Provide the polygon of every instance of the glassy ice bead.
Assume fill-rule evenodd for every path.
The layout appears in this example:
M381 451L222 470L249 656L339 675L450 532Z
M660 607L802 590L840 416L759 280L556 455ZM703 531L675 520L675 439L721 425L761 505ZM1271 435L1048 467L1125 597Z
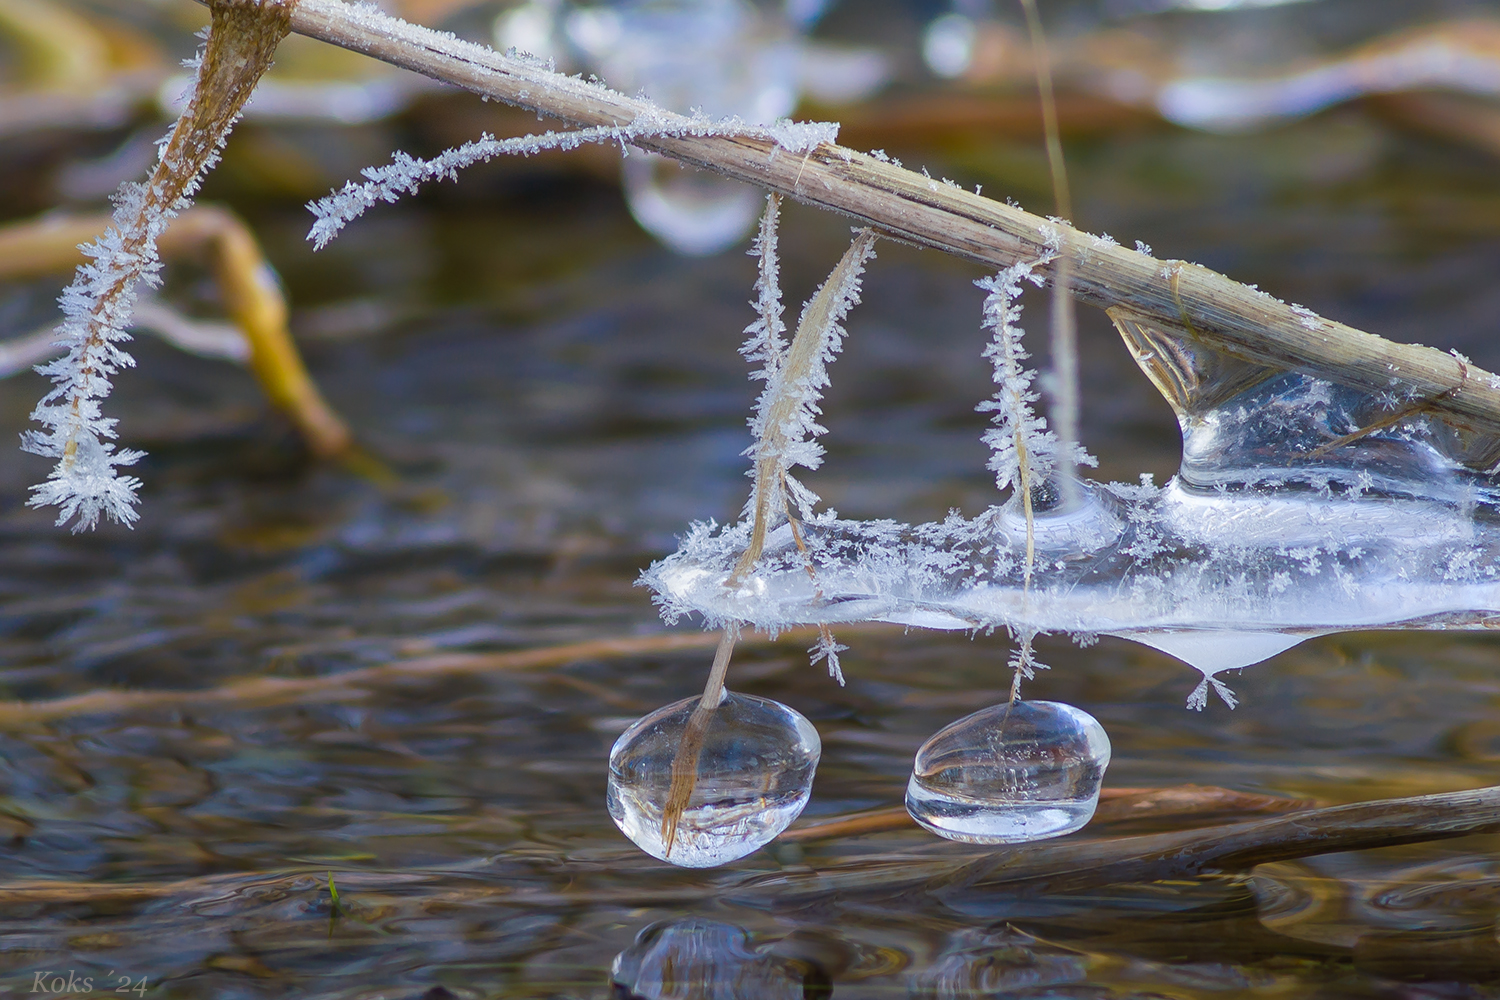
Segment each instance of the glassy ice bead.
M670 704L636 721L619 737L611 751L607 801L609 813L621 831L650 856L684 867L713 867L746 856L773 840L798 816L808 801L822 745L815 729L805 717L777 701L728 692L703 729L696 765L696 780L669 849L663 826L663 814L671 789L673 763L699 700L698 696Z
M929 738L918 751L906 796L906 809L923 827L947 839L970 843L1017 843L1059 836L1081 829L1095 812L1102 778L1111 758L1110 742L1102 726L1088 713L1067 704L1043 701L1020 701L990 707L954 722Z

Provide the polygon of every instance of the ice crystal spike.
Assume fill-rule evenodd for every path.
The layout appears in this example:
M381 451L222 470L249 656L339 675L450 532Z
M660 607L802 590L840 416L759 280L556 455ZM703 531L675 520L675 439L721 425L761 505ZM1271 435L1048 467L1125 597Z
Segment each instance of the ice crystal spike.
M1073 706L1051 701L1017 701L980 710L949 725L925 742L917 752L906 795L906 807L916 821L930 831L953 841L987 844L1025 842L1065 835L1084 827L1094 813L1104 772L1110 761L1111 747L1104 729L1092 716Z
M651 856L684 867L701 868L721 865L753 853L779 835L800 813L808 801L821 747L817 732L806 718L784 705L768 699L728 692L716 708L694 723L699 696L672 703L638 720L619 737L610 754L608 812L625 835ZM696 780L688 803L674 831L667 828L662 819L672 784L674 759L686 739L698 744Z

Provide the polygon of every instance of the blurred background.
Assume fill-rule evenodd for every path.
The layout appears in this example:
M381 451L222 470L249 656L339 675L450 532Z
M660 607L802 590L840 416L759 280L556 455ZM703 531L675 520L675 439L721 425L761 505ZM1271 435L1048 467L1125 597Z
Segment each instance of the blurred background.
M400 150L426 156L484 133L518 135L547 123L318 42L289 37L200 195L246 222L285 292L291 334L358 451L320 461L257 387L215 271L198 251L172 256L107 410L143 459L141 523L73 536L24 502L49 463L13 449L0 458L0 698L40 702L96 690L206 690L248 677L314 678L434 653L485 653L663 630L634 576L695 520L736 518L748 491L745 420L757 391L738 353L755 275L747 238L763 203L759 192L610 147L494 162L367 215L314 255L304 205ZM150 996L1172 996L1227 995L1488 996L1500 974L1494 837L1262 867L1251 876L1103 889L1083 897L776 905L652 900L699 883L637 854L608 821L603 804L607 749L630 719L702 686L706 653L663 654L379 685L363 698L18 712L0 722L0 885L43 879L52 887L0 909L0 982L17 990L43 968L147 978ZM1042 0L1078 227L1213 268L1371 333L1461 351L1494 371L1500 306L1500 4L1475 0ZM387 0L390 12L707 113L840 120L840 140L1045 215L1053 212L1031 49L1013 0L674 0L609 3ZM1109 785L1203 784L1335 802L1491 785L1500 749L1494 643L1485 637L1363 634L1309 642L1233 680L1243 706L1183 712L1194 673L1156 652L1111 639L1084 650L1053 640L1029 695L1075 702L1101 719L1116 745ZM100 213L121 181L143 178L180 102L205 10L189 0L0 0L0 274L0 435L15 443L46 383L28 367L44 358L67 266L43 267L57 222ZM881 243L826 400L828 461L807 483L845 516L925 521L997 503L974 406L990 393L975 266L927 250ZM841 690L793 644L750 648L730 685L790 703L818 724L826 748L809 816L898 804L918 742L1008 688L1005 637L849 632ZM1108 481L1171 476L1179 459L1176 423L1100 313L1082 312L1083 438ZM849 220L789 205L780 246L789 305L809 296L847 244ZM736 864L742 875L944 848L916 832L765 851ZM1027 298L1031 348L1045 369L1046 295ZM335 870L348 907L332 922L326 872Z

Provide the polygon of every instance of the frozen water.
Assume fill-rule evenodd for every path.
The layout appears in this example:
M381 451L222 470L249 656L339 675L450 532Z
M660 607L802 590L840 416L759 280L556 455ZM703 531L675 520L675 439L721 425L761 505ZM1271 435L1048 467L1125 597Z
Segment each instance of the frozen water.
M683 867L713 867L746 856L773 840L798 816L808 801L821 747L817 732L806 718L779 702L748 695L728 693L711 715L702 736L695 784L669 851L662 817L672 783L673 764L700 699L696 696L666 706L638 720L621 735L611 750L607 808L618 827L647 854Z
M1215 673L1257 662L1312 636L1371 628L1488 628L1500 626L1500 494L1495 477L1500 442L1429 416L1393 376L1390 392L1372 393L1215 354L1191 341L1121 323L1122 333L1147 373L1177 409L1184 440L1181 470L1166 486L1081 483L1070 500L1051 482L1033 482L1034 562L1028 575L1026 519L1018 495L970 519L953 512L945 521L919 525L839 519L832 511L801 523L801 548L786 524L771 532L756 568L726 587L735 559L745 547L748 526L696 525L676 553L645 572L667 616L700 612L712 623L738 619L761 629L874 620L934 628L1122 636L1168 651L1205 674L1189 704L1202 708L1208 688L1233 701Z
M1288 649L1313 636L1277 633L1205 630L1201 631L1166 631L1154 633L1134 633L1128 637L1174 656L1198 667L1209 675L1258 663Z
M1110 761L1111 747L1103 727L1089 714L1064 703L1019 700L978 711L945 727L923 744L917 752L906 795L907 810L923 827L947 839L970 843L1019 843L1064 835L1084 827L1095 811L1103 775Z

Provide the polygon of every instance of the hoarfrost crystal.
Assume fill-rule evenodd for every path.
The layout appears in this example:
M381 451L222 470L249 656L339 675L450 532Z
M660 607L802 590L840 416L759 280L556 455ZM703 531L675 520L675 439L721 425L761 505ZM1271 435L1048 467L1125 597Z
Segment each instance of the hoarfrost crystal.
M784 705L768 699L727 692L701 732L693 790L672 837L662 821L673 783L673 763L688 736L691 718L701 699L695 696L666 706L638 720L619 737L611 752L607 802L610 815L625 835L651 856L684 867L715 867L751 854L778 836L800 813L808 801L821 747L817 732L806 718Z
M919 748L906 794L906 809L923 827L947 839L970 843L1017 843L1060 836L1083 828L1095 812L1103 774L1110 761L1111 747L1104 729L1092 716L1068 704L1019 700L978 711L942 729Z

